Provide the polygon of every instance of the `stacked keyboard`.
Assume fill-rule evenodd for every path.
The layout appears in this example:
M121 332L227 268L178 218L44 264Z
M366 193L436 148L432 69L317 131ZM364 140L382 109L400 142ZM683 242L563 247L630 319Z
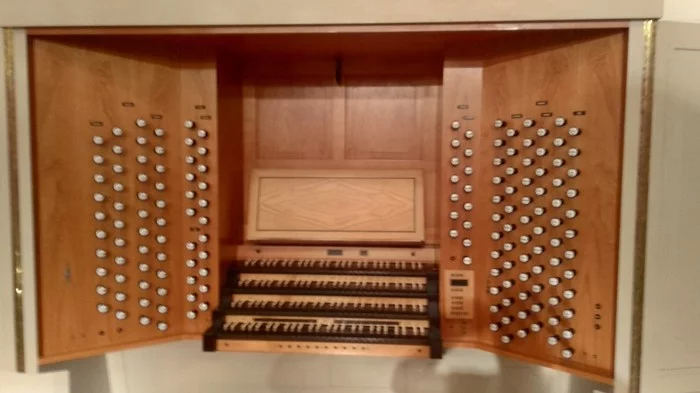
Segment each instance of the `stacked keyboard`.
M436 265L432 262L403 261L279 259L250 259L232 264L223 287L220 307L214 314L214 324L204 336L204 349L208 351L256 351L357 354L440 358L442 354L439 323L438 290L438 274Z

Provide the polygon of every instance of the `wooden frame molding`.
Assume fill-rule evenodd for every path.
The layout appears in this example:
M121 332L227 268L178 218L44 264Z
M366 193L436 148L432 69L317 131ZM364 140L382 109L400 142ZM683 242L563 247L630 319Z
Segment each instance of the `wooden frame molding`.
M323 25L307 26L202 26L196 27L178 26L116 27L33 27L26 30L29 36L103 35L214 35L247 34L293 34L356 33L388 32L392 33L405 32L458 32L481 31L512 31L535 30L580 29L612 29L629 27L629 22L625 20L611 20L613 21L557 22L487 23L440 23L418 24Z

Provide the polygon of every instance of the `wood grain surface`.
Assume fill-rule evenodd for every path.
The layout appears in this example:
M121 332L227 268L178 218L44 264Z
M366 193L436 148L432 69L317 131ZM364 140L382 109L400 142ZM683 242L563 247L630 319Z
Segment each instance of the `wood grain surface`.
M208 191L197 191L209 201L210 224L197 228L196 219L184 215L185 167L183 138L195 132L183 127L184 117L194 116L194 105L207 106L216 114L214 64L211 60L185 61L175 53L136 46L100 45L87 41L60 42L36 39L32 41L32 98L39 301L40 357L42 362L64 360L169 339L186 331L200 333L211 324L206 315L192 321L185 318L185 266L185 241L196 241L199 234L208 233L212 242L198 245L197 252L206 251L211 257L197 266L197 270L206 266L208 275L198 277L198 285L211 285L209 294L201 294L191 307L208 302L210 308L216 305L218 246L216 228L216 200L202 195L214 192L217 172L216 157L215 121L209 123L209 155L198 162L211 168L198 179L210 178ZM103 314L96 309L101 303L109 310ZM105 269L104 277L97 274L97 268ZM99 165L94 162L96 155L104 160ZM117 319L117 312L124 312L125 319ZM102 139L100 144L93 143L94 136ZM136 125L137 119L145 121L145 126ZM94 199L97 193L103 197L102 202ZM198 117L212 113L199 111ZM145 316L149 323L139 322Z
M248 240L306 241L365 242L422 242L424 230L422 173L417 171L277 170L254 170L251 177Z
M250 187L252 171L258 169L335 170L422 170L425 191L433 189L437 181L437 138L439 91L441 63L432 58L409 57L392 54L377 58L350 54L340 62L327 54L307 56L278 55L278 45L270 45L273 54L256 53L240 60L243 105L242 122L244 154L243 187ZM425 244L438 244L438 231L436 193L424 192ZM250 216L249 191L244 194L246 217ZM325 43L332 50L338 45L333 39ZM394 96L401 91L401 100ZM238 121L229 117L234 125Z
M248 340L226 340L224 339L217 342L217 351L229 352L261 352L284 353L299 353L333 355L350 355L396 357L405 357L428 358L430 353L429 346L366 344L352 344L302 341L298 342L291 341L279 342Z
M500 287L503 291L494 297L484 290L480 295L485 304L480 309L479 342L496 349L572 368L579 368L610 379L613 373L617 264L618 225L619 221L625 55L625 33L617 33L600 37L582 38L565 46L544 47L539 51L519 57L497 59L484 69L484 132L489 142L483 147L485 178L482 185L491 190L479 204L484 207L479 221L490 225L478 240L477 256L484 264L503 271L498 277L484 276L487 287ZM514 338L511 344L500 343L501 335L513 334L537 322L543 323L542 332L530 332L527 339ZM506 316L514 317L514 322L495 333L488 330L488 322L499 322ZM515 298L513 304L492 315L487 306L499 302L504 298ZM530 312L524 320L516 318L516 311L528 311L533 303L541 303L544 309L538 313ZM564 329L573 329L574 337L568 341L561 336ZM569 301L562 296L565 290L575 290L575 297ZM562 349L573 349L573 359L562 358ZM562 317L563 310L571 310L576 314L571 320ZM495 119L505 120L505 128L494 128ZM557 117L566 118L566 124L560 127L554 124ZM555 345L548 345L547 339L556 335L560 341ZM505 261L513 261L515 268L510 270L502 268ZM514 280L515 284L511 289L503 288L503 281ZM531 295L526 301L519 300L519 293L526 291ZM491 196L503 196L503 203L493 204ZM503 234L498 241L490 239L491 231ZM544 285L541 293L532 292L533 284ZM547 322L553 317L561 319L559 325L552 326ZM527 128L523 125L526 119L535 120L535 126ZM488 184L494 176L502 178L502 184ZM500 167L490 163L496 157L505 161ZM496 138L505 141L504 147L494 147ZM539 225L545 231L541 236L532 230ZM558 306L548 302L553 296L561 300ZM508 204L516 208L512 214L503 210ZM549 131L544 137L536 133L541 127ZM565 271L576 273L573 279L565 279ZM510 138L506 133L512 127L518 134ZM492 214L501 214L503 219L494 223ZM553 267L551 258L560 258L561 264ZM534 160L530 167L523 164L525 157ZM530 204L522 204L522 197L533 198ZM534 246L544 247L541 255L534 252ZM507 242L515 245L512 251L503 248ZM509 166L517 172L511 176L505 173ZM579 133L571 136L569 129L578 127ZM504 230L505 223L514 227L510 233ZM566 259L565 251L573 252L573 259ZM563 160L561 167L553 164L556 158ZM505 192L508 186L516 190L512 195ZM573 218L566 215L567 210L577 212ZM566 230L572 230L575 237L566 237ZM527 280L521 281L520 273L528 273ZM507 148L516 149L515 155L508 155ZM535 192L539 186L545 191L542 196ZM553 286L550 279L559 279L561 283ZM489 254L494 251L501 253L497 259ZM577 149L578 154L572 157L569 149ZM541 216L534 211L538 207L544 209ZM578 192L573 196L566 194L570 189ZM532 147L524 144L526 139L532 140ZM544 272L538 274L535 266L540 266ZM579 171L573 176L568 172L573 169ZM526 178L531 180L530 186L522 181ZM557 187L555 178L563 184ZM526 263L520 258L527 255Z

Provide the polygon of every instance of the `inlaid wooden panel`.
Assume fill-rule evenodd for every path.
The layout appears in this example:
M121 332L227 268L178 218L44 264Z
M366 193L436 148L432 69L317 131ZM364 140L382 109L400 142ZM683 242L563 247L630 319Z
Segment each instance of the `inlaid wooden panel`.
M249 240L294 240L302 242L316 241L413 242L422 242L424 238L423 182L422 173L418 171L387 171L289 170L255 170L251 176L249 216L247 236Z

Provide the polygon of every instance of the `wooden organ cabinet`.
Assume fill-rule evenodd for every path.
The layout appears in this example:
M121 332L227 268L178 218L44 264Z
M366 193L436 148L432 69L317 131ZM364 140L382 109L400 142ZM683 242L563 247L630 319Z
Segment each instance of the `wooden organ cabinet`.
M274 32L261 28L248 33L158 29L54 30L29 36L36 240L41 363L47 364L137 346L182 339L201 340L204 351L248 351L439 358L453 347L477 348L602 381L613 380L617 263L627 30L602 26L540 30L426 30L416 29L361 32Z

